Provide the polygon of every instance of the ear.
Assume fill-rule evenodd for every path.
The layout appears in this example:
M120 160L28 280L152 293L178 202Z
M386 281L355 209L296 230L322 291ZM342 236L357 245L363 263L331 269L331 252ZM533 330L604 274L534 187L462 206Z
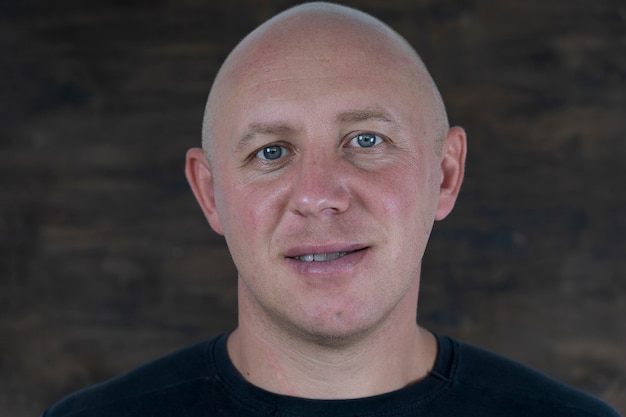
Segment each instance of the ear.
M442 147L441 166L442 178L440 186L439 200L435 220L443 220L452 210L458 196L464 175L465 162L467 150L467 143L465 131L460 127L451 127Z
M201 148L191 148L186 155L186 163L185 174L193 192L201 208L213 230L219 234L224 235L223 230L219 220L219 216L216 209L213 176L211 170L210 164Z

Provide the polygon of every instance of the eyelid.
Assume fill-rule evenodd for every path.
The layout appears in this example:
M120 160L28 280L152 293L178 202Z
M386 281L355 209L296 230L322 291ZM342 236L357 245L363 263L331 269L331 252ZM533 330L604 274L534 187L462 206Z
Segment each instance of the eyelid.
M362 131L358 132L354 132L348 135L347 136L347 140L346 145L352 147L364 149L368 147L363 147L356 145L358 144L353 144L353 141L357 140L358 137L362 135L371 135L377 137L376 143L369 147L375 147L388 140L387 137L381 134L369 131Z
M264 163L271 163L278 162L283 160L294 152L287 144L281 143L270 143L258 148L252 152L248 158L248 160L252 160L257 159ZM273 160L262 157L263 151L268 148L272 148L273 147L278 147L282 149L282 154L277 158Z

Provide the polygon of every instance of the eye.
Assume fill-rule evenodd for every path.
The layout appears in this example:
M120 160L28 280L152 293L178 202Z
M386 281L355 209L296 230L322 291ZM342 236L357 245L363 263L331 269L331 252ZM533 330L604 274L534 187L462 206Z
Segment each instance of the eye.
M351 147L352 146L366 148L372 147L379 144L383 142L383 139L379 136L372 133L360 133L351 139L349 143Z
M266 147L265 147L260 150L256 153L256 157L265 160L269 160L271 161L279 159L283 156L288 155L290 151L286 148L282 146L278 145L271 145Z

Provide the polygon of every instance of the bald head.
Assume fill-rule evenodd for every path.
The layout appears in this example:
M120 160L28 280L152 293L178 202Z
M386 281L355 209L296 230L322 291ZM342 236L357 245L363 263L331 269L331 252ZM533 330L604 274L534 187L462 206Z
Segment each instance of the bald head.
M320 77L332 77L334 69L360 62L368 63L353 69L356 74L365 70L386 80L391 72L402 74L394 80L400 90L409 89L420 103L419 110L424 115L423 120L436 145L444 140L449 126L443 101L435 84L419 56L406 40L378 19L352 8L324 2L315 2L297 6L281 13L264 23L242 40L227 58L217 75L207 102L203 126L203 147L207 156L211 155L211 144L225 118L232 109L235 97L245 101L245 92L254 84L266 83L274 76L280 78L280 70L287 68L293 73L303 73L303 78ZM316 62L314 69L307 63Z

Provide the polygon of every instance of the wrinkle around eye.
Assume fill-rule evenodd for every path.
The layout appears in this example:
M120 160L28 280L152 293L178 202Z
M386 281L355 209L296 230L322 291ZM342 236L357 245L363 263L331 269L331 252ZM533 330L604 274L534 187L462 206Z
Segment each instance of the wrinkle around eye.
M386 135L367 130L363 130L350 133L345 136L346 140L342 148L342 154L344 158L356 167L365 170L375 170L392 165L402 159L402 155L411 151L401 145L402 140L398 141ZM371 146L361 146L358 142L359 137L364 135L368 136L372 136L376 139Z
M296 153L296 150L289 144L281 143L279 142L266 144L249 153L241 163L241 168L248 170L264 172L269 172L281 169L289 165ZM275 158L268 157L268 150L271 150L278 151Z

